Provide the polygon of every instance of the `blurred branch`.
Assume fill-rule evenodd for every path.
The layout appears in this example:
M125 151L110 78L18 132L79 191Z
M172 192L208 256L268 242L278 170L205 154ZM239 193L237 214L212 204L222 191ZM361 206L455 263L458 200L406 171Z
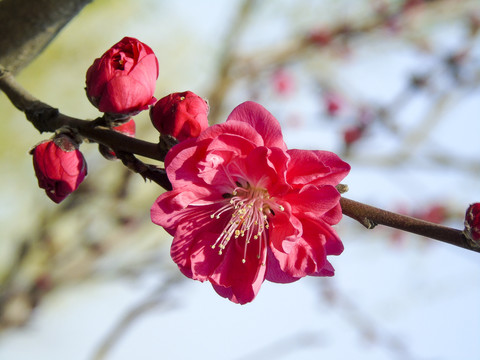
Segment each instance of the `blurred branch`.
M357 304L357 300L351 300L347 293L342 292L333 286L332 282L323 280L320 288L321 294L326 302L341 309L341 313L355 326L366 341L371 342L375 342L391 350L393 355L402 360L410 359L414 359L410 351L400 337L391 333L387 329L376 326L374 322Z
M265 345L261 348L251 352L236 359L236 360L265 359L279 359L284 357L288 354L294 353L297 351L304 351L309 348L313 348L317 347L320 348L326 346L328 335L324 333L319 333L312 331L299 331L293 334L290 334L271 343Z
M236 55L234 51L238 37L243 29L243 25L248 18L254 7L256 0L244 0L240 7L237 16L231 24L230 29L223 43L224 45L219 59L217 77L216 81L208 97L210 104L210 111L209 116L212 123L218 122L218 118L222 110L223 99L229 89L233 83L234 79L231 73L232 68L236 61Z
M0 64L2 64L10 71L16 73L30 63L35 57L39 55L52 40L69 21L79 13L82 8L93 0L0 0Z
M155 289L153 293L148 296L124 314L124 315L117 324L101 343L95 351L92 360L100 360L105 359L114 346L120 339L139 317L160 306L175 306L171 303L167 303L168 290L171 289L171 286L177 283L179 278L173 275L170 275L159 287Z

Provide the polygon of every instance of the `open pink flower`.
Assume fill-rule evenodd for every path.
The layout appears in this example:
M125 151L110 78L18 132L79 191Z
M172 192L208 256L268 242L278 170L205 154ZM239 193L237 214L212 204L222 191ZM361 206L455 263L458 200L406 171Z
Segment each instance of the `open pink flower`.
M171 250L172 257L184 274L192 279L210 282L220 295L240 304L252 302L264 280L282 283L293 282L307 275L318 276L331 276L335 273L326 255L339 255L344 248L332 226L341 220L340 196L335 187L349 172L350 166L333 153L324 151L288 150L284 142L278 121L262 106L253 102L246 102L235 108L225 123L210 126L196 138L188 139L173 147L166 157L165 164L173 190L162 194L152 206L151 217L153 222L165 228L174 238Z

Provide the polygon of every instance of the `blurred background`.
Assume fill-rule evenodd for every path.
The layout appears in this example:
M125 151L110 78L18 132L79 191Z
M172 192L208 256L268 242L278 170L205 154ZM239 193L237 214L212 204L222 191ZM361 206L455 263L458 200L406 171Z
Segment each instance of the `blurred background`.
M162 189L125 169L120 162L109 162L99 155L96 144L83 144L81 148L88 162L89 175L77 191L60 205L53 204L38 187L28 150L50 134L39 134L2 94L0 130L0 359L211 359L480 359L480 255L431 240L380 227L368 231L346 216L336 228L346 246L343 255L330 259L337 271L334 278L306 278L289 285L265 283L255 301L242 307L217 296L210 286L184 278L169 257L170 236L150 222L149 208ZM134 36L154 49L161 68L155 97L160 98L172 92L191 90L210 101L210 123L222 122L236 105L250 99L261 103L280 121L288 148L319 149L336 152L353 167L345 182L349 187L348 198L462 229L464 212L470 203L480 201L480 0L343 0L209 1L95 0L82 11L35 61L18 75L19 82L32 94L66 114L89 120L100 115L84 96L85 72L94 60L124 36ZM159 139L145 112L136 117L137 137L150 141Z

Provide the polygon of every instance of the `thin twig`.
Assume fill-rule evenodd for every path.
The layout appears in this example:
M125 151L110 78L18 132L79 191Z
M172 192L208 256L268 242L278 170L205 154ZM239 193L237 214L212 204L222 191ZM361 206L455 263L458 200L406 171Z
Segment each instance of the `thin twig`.
M255 5L256 0L244 0L242 4L240 4L238 13L234 20L232 21L221 50L217 67L218 71L217 78L209 95L208 98L210 102L210 110L209 117L211 122L214 123L218 122L218 118L221 113L225 95L227 94L227 90L231 87L234 79L232 78L231 71L233 66L236 62L236 55L234 52L237 40L240 34L243 29L243 25L247 20Z
M138 159L130 153L116 151L116 155L122 162L126 166L132 171L141 175L145 180L148 179L156 183L162 187L167 190L172 190L172 186L166 174L165 169L159 168L153 165L144 163Z
M139 317L152 310L162 305L167 305L167 301L168 291L172 285L178 282L178 277L174 275L170 275L165 281L148 296L139 303L126 312L117 324L100 344L92 356L92 360L99 360L104 359L123 335L133 324Z
M331 282L324 278L319 289L325 302L340 309L340 313L356 328L364 339L371 342L375 341L379 344L390 350L395 357L404 360L413 358L411 351L405 344L402 338L395 334L390 332L386 329L375 324L375 322L357 303L356 299L351 299L348 294L341 291Z

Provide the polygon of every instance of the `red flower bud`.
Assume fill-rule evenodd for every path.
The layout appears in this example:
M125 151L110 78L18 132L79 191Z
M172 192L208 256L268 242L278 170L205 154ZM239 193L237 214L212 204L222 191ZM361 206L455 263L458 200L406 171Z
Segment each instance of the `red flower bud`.
M290 95L294 92L295 88L295 80L293 76L290 72L283 68L278 68L273 74L272 78L274 90L280 95L284 95L286 96Z
M313 44L319 46L324 46L329 44L332 40L332 33L327 29L315 29L307 36L307 40Z
M113 126L112 129L113 130L117 132L122 133L130 137L135 137L136 129L136 124L133 118L130 119L130 120L117 126ZM112 149L107 146L103 144L99 144L99 150L102 155L108 160L116 160L117 158L115 153Z
M33 156L33 164L39 187L45 190L48 197L56 203L60 203L63 200L71 193L76 190L87 174L87 168L85 160L81 152L77 149L77 145L66 135L61 135L52 140L45 141L36 146L31 152Z
M208 119L207 117L209 109L207 102L197 95L190 91L170 94L160 100L150 109L150 117L154 126L161 134L170 135L176 138L180 141L197 136L208 127Z
M474 241L476 243L480 246L480 203L474 203L469 206L466 212L465 219L465 226L464 233L466 237L470 240Z
M126 37L113 46L92 64L86 73L86 91L90 102L102 112L108 113L132 115L146 109L157 100L153 96L159 69L157 59L151 48L134 38Z
M134 120L135 119L130 119L130 120L120 125L112 127L112 130L119 132L131 137L135 137L136 129L136 124Z
M360 126L354 126L345 130L343 134L344 140L344 142L348 147L362 138L364 131L364 127Z
M342 108L343 106L343 100L341 96L337 94L333 93L327 93L324 98L326 110L330 116L334 116L338 114Z

